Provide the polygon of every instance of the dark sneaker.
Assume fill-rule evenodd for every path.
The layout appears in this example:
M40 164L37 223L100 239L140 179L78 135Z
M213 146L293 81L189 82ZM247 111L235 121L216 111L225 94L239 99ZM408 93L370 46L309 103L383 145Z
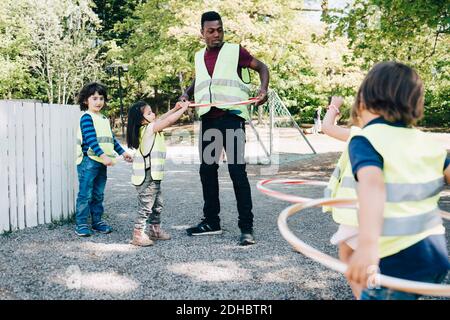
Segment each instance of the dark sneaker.
M240 239L239 243L241 246L252 245L256 243L253 233L249 232L243 232L240 237Z
M221 225L214 225L210 224L205 221L202 221L201 223L194 227L189 228L186 230L189 236L211 235L215 235L222 234L222 230L220 226Z
M92 225L92 229L98 232L105 234L111 233L112 232L112 228L104 221L100 221Z
M88 237L92 235L93 233L90 229L88 225L84 224L80 225L77 225L75 229L75 232L78 236L83 237Z

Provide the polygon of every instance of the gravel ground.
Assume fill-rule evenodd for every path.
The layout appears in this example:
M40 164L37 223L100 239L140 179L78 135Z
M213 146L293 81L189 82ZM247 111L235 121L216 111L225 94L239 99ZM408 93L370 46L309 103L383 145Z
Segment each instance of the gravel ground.
M187 237L185 230L188 226L198 223L202 216L202 206L201 187L197 164L175 164L168 160L166 177L163 183L163 194L165 198L165 207L162 219L163 225L174 237L171 241L162 241L149 248L137 248L128 244L132 232L134 216L137 208L135 189L129 184L131 166L123 162L109 170L107 188L105 194L105 218L114 227L114 232L108 235L97 234L89 238L78 238L73 231L73 223L45 225L0 236L0 299L194 299L221 299L225 300L244 299L294 300L311 299L352 299L351 292L342 276L295 252L281 236L276 225L278 215L288 204L263 195L256 190L255 184L261 177L261 166L248 166L254 204L256 245L245 247L238 246L239 230L237 226L237 211L232 185L225 165L221 165L220 174L221 217L224 234L217 236ZM318 208L290 220L290 228L305 241L336 257L336 248L328 242L336 227L330 217L320 213ZM331 173L333 164L337 160L338 153L326 153L315 156L304 156L303 160L283 165L278 172L279 177L324 179ZM315 187L303 187L301 195L319 197L322 190ZM450 194L447 188L442 201L445 209L450 210Z

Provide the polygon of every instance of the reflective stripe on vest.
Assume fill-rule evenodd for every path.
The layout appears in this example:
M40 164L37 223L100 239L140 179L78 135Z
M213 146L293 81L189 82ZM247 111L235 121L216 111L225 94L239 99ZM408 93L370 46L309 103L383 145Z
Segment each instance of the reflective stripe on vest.
M392 203L398 203L410 201L422 201L438 195L443 188L444 184L444 179L442 176L434 180L428 182L411 184L405 183L385 183L387 208L392 207ZM416 216L411 216L410 221L408 217L390 218L385 217L383 227L382 236L395 236L415 234L422 232L441 223L441 219L437 207L433 209L421 212ZM356 198L356 182L352 174L349 160L345 149L331 177L329 185L324 192L324 197L331 197ZM356 210L347 208L333 208L333 217L336 222L356 226L357 222ZM344 164L349 167L341 169ZM349 173L342 176L344 172Z
M90 115L92 119L96 134L96 138L99 146L103 151L113 162L114 165L116 161L115 156L113 135L111 129L109 121L106 117L101 114L96 114L88 111L83 114L80 118L77 135L77 145L76 149L77 159L76 161L77 165L80 164L83 158L82 143L82 136L80 124L81 118L86 113ZM98 162L103 163L103 160L95 154L95 152L89 147L86 153L88 157Z
M348 144L351 138L361 130L359 127L353 126L350 129L350 136L347 142L347 144L338 161L336 167L331 176L327 187L324 191L324 197L331 198L357 198L356 189L356 182L354 179L348 153ZM357 210L350 208L338 208L324 207L323 212L332 212L334 221L338 223L353 226L358 226Z
M200 91L204 89L209 87L211 85L220 86L231 87L235 87L239 88L244 91L248 94L250 94L250 89L247 85L243 84L242 83L241 81L224 79L208 79L198 84L198 86L196 83L195 89L196 91ZM229 101L225 101L223 102L227 102Z
M445 181L443 177L442 177L432 181L419 184L393 183L385 183L386 193L386 201L392 203L396 203L410 201L420 201L438 195L444 189ZM340 186L344 188L355 189L355 193L357 182L351 177L343 177ZM332 193L332 189L326 188L324 192L325 197L331 197Z
M219 52L212 78L208 72L204 60L205 48L199 51L195 54L195 75L196 73L194 93L196 103L231 102L235 102L248 100L250 91L249 86L241 80L237 72L239 56L240 46L236 44L224 43ZM217 108L228 110L233 110L234 113L248 121L249 115L248 106L221 106ZM209 111L209 107L197 108L198 115L201 116Z
M164 166L166 155L166 148L164 140L164 135L162 132L154 133L154 138L152 147L149 155L144 157L140 147L136 151L133 162L133 172L131 180L133 184L137 186L141 185L145 180L148 170L146 170L146 165L150 159L150 173L153 180L162 180L164 173ZM142 126L140 132L140 140L139 145L142 146L142 140L148 127L149 126Z

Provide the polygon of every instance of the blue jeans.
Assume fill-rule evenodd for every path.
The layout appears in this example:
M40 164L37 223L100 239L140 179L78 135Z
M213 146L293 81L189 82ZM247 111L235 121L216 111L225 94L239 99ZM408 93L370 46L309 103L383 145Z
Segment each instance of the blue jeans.
M89 158L90 157L84 156L82 162L77 166L79 186L79 190L77 198L75 220L76 218L76 225L87 224L89 215L91 214L92 224L100 222L104 211L103 206L104 193L107 177L107 169L105 165Z
M420 299L421 295L413 293L398 291L383 287L377 289L366 289L362 291L360 300L415 300ZM421 279L415 280L417 281L433 283L441 283L445 279L447 272L431 275L425 276Z

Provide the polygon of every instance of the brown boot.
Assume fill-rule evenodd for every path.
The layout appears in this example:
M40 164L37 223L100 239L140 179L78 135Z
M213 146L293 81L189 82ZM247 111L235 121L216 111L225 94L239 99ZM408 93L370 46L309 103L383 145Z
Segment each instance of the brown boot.
M170 240L171 238L170 234L160 228L160 224L150 224L148 230L148 235L150 239L155 240Z
M134 229L133 234L133 238L131 244L144 247L153 245L154 243L147 235L144 231L145 230L138 229Z

